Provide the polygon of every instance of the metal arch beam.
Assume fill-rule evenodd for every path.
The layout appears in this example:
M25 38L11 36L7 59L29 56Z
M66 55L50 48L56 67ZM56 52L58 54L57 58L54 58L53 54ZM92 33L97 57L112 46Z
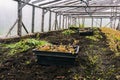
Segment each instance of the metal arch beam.
M116 17L114 16L94 16L96 15L91 16L85 15L87 16L81 15L72 15L72 17L78 17L83 18L81 17L90 18L94 17L93 18L95 17L96 18L105 18ZM120 16L116 16L118 19Z
M76 1L74 1L66 3L63 5L68 5L73 3L80 2L78 0Z
M71 3L72 5L69 6L74 6L75 4L78 4L78 3L75 3L79 1L75 1ZM57 8L55 9L53 8L52 10L58 10L62 8ZM70 3L67 3L62 5L66 5ZM80 3L79 4L80 4ZM63 9L63 8L62 9Z
M37 1L33 1L32 4L35 4L46 0L35 0Z
M85 7L87 6L81 5L83 6L55 6L43 7L41 8L65 8L70 7L68 8L73 7L73 8L76 7L78 8ZM94 7L92 8L97 7L120 7L120 5L91 5L87 7L89 7Z
M58 5L69 2L74 1L75 0L68 0L70 1L66 0L65 1L61 1L61 2L54 3L51 5L48 6L57 5Z
M27 3L28 3L32 0L24 0L25 4L24 2L19 9L22 9L26 4Z
M108 14L115 13L120 14L120 10L119 12L94 12L90 11L89 13L98 14ZM63 16L65 14L86 14L86 12L63 12Z
M75 12L75 11L81 11L82 10L83 11L83 9L80 8L66 9L65 10L59 10L59 11L56 11L54 10L55 12L62 12L63 14L64 12L71 12L71 11L74 11ZM108 10L109 8L106 7L106 8L91 9L91 12L96 12L97 11L103 10L103 9ZM84 8L85 11L85 8ZM83 7L82 7L83 8ZM106 9L107 8L107 9ZM88 11L89 12L89 11Z
M34 7L46 10L56 13L56 12L53 11L49 9L45 9L39 6L34 5L30 3L27 3L23 1L13 0L19 2L24 3L30 6L34 6Z
M60 1L62 0L55 0L53 1L48 2L41 4L37 5L40 6L41 6L49 4Z

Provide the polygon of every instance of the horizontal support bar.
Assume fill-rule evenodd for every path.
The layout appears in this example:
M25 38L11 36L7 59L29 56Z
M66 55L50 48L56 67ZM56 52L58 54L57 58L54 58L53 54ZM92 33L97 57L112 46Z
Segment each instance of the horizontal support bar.
M72 8L76 7L79 8L83 7L83 8L88 6L49 6L47 7L41 7L44 8L69 8L67 7ZM91 5L87 7L94 7L92 8L99 7L120 7L120 5Z
M88 13L92 15L110 15L111 17L111 13L104 12L102 13L103 12L99 13L94 13L86 12L82 12L80 13L61 13L64 15L88 15ZM114 13L115 14L120 14L120 12L118 13ZM112 13L112 14L113 14L113 13Z
M89 16L85 16L79 15L81 16L75 15L71 16L74 17L75 17L79 18L77 17L82 18L116 18L114 17L119 18L120 16L91 16L87 15Z
M43 9L42 7L34 5L34 4L29 3L22 1L19 2L24 3L30 6L32 6L38 8ZM56 13L55 11L51 11L50 8L49 11ZM13 0L18 2L20 1L18 0ZM48 10L48 9L44 9L46 10Z
M111 11L107 12L97 12L93 11L95 12L87 12L90 13L97 13L101 14L99 13L104 14L102 13L108 14L115 13L120 14L120 11L116 12L109 12ZM82 13L87 13L85 12L80 12L76 11L78 12L72 11L74 12L70 11L65 11L61 13L71 14L75 13L73 14Z

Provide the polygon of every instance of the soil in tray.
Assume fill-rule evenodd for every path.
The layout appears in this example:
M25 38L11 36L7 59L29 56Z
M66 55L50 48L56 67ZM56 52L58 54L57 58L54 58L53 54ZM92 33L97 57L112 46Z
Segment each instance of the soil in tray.
M68 45L64 45L60 44L62 45L48 45L40 46L35 50L41 51L45 51L54 52L58 52L69 53L74 54L75 52L75 50L73 46Z

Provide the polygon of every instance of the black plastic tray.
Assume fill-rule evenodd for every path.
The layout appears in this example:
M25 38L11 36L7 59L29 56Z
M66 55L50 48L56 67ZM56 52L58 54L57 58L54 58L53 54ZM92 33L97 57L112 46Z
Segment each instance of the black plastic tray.
M94 33L93 29L89 28L82 28L84 29L79 29L79 32L80 36L92 36Z
M74 65L75 63L75 61L78 55L79 50L79 46L76 46L74 47L76 51L75 52L74 54L70 53L57 52L43 51L38 51L40 50L33 49L33 51L37 57L37 63L43 65Z
M91 30L89 31L83 32L79 32L80 36L93 36L94 32Z

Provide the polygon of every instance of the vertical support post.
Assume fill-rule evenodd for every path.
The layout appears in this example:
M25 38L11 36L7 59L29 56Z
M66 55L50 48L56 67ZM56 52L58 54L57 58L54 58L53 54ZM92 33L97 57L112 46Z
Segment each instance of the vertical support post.
M17 35L21 36L22 34L22 7L21 9L22 3L20 1L22 0L19 0L18 3L18 26Z
M66 15L66 19L65 30L67 27L67 17Z
M81 25L80 22L81 24L80 20L80 16L79 18L79 29Z
M59 29L61 29L61 13L59 16Z
M51 31L51 12L50 10L49 17L49 31Z
M62 27L64 30L64 16L63 14L63 20Z
M82 18L82 27L86 26L85 25L85 18Z
M44 19L45 11L46 10L42 9L42 20L41 27L41 31L44 32Z
M119 16L118 23L116 30L120 30L120 18Z
M92 22L91 26L93 29L93 22L94 18L92 16Z
M110 21L110 26L112 29L112 23L113 21L111 16Z
M57 28L57 13L55 13L55 31Z
M75 17L75 26L77 23L77 19Z
M67 27L67 16L65 16L65 30Z
M31 32L34 33L34 27L35 15L35 7L33 5L32 10L32 28Z
M70 18L70 25L72 25L71 15Z
M76 18L73 17L72 20L73 21L73 25L76 25Z
M68 15L68 22L67 23L69 29L70 26L69 21L70 19Z
M100 27L102 27L102 18L100 18Z

